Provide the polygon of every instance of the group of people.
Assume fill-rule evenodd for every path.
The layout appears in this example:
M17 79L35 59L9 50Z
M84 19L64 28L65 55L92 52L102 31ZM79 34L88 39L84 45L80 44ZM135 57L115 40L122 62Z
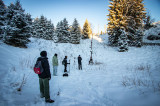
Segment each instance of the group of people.
M49 80L51 80L51 76L49 62L48 63L47 53L46 51L42 51L40 54L40 56L37 60L37 61L41 61L42 66L44 70L41 74L38 74L39 78L40 94L41 98L44 98L45 96L45 102L49 103L53 103L55 101L51 99L50 100ZM55 53L52 59L53 71L53 75L56 76L57 76L58 63L58 55ZM65 56L64 60L63 58L64 64L64 72L67 72L67 64L71 64L67 62L67 56ZM81 70L82 70L82 61L81 63L82 59L80 55L78 57L78 69Z

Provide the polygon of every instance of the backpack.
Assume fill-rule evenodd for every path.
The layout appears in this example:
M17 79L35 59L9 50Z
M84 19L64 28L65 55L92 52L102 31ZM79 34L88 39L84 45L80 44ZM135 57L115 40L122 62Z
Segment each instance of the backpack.
M42 66L42 62L41 61L37 61L34 67L34 72L37 74L41 74L44 70Z
M62 65L66 64L65 63L64 59L63 58Z

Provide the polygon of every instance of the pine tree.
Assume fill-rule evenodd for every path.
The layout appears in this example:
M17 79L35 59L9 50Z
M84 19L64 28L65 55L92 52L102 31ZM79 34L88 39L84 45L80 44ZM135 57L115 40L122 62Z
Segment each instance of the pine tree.
M71 33L70 35L68 20L67 22L66 18L64 18L62 24L63 27L62 28L63 39L63 43L69 43L71 38Z
M119 37L118 42L119 50L117 51L122 52L128 51L128 44L127 39L128 41L127 36L124 30L125 29L119 29L119 31L118 29L119 33L121 33Z
M26 25L23 29L26 33L25 34L26 36L31 37L33 32L33 24L31 16L28 12L26 15L25 13L25 16L26 20L25 18ZM29 41L29 40L28 39L28 41Z
M50 21L46 21L45 34L44 39L49 40L53 40L54 29L54 25L51 23L51 19Z
M144 35L141 29L137 29L135 33L135 42L134 43L136 47L141 47L142 45L142 40Z
M0 39L3 38L4 34L5 23L7 10L3 1L1 0L0 1Z
M117 47L118 41L117 43L119 34L114 34L119 31L116 31L120 29L124 27L128 34L127 34L130 41L129 42L133 45L134 45L133 43L135 35L135 34L131 32L135 32L135 30L141 28L142 26L143 18L145 18L145 11L144 7L143 0L109 0L111 1L110 4L109 8L110 6L109 13L108 17L109 16L108 20L109 20L107 31L108 29L109 39L109 44L112 45L116 45ZM113 40L115 41L112 41Z
M58 22L55 30L53 34L53 41L56 43L58 43L59 39L58 39L60 28L60 23Z
M75 44L79 44L80 42L81 33L79 25L76 19L75 18L71 28L71 43Z
M154 19L152 19L150 14L148 12L147 15L145 19L144 20L144 29L146 29L146 30L154 26L154 25L151 24L154 22Z
M57 25L57 30L56 31L58 39L58 42L63 42L63 21L60 21Z
M6 25L7 27L7 32L5 37L5 41L4 42L8 44L20 47L27 47L26 45L29 41L29 39L28 39L31 35L30 30L31 32L30 28L31 28L29 23L28 23L29 21L26 14L24 12L24 10L23 10L19 0L17 0L15 4L10 4L10 6L8 6L8 10L7 15L8 20Z
M46 30L45 32L46 28L46 22L47 22L46 18L42 15L39 20L39 24L38 22L39 25L37 30L37 34L38 38L45 38L43 39L47 38L45 36Z
M34 26L33 37L42 38L48 40L53 40L54 30L54 26L51 22L51 20L49 21L48 22L47 18L42 15L40 18L36 18L34 21Z
M92 31L89 23L87 19L86 20L83 26L83 32L82 30L83 35L82 33L82 39L86 39L90 37L91 37Z
M58 22L56 28L53 39L54 39L54 42L59 43L57 42L64 43L64 37L63 30L64 28L63 21L59 21L61 22Z
M35 18L33 24L33 28L32 37L37 37L38 38L37 34L38 35L37 29L38 31L39 23L39 18Z
M118 46L118 37L116 37L120 35L117 35L118 30L123 27L124 28L126 27L127 23L126 10L125 12L126 6L126 0L110 0L110 4L112 5L109 6L110 10L109 8L109 13L108 17L109 15L108 22L109 20L107 31L108 29L109 39L109 44L113 46Z
M127 36L128 34L129 41L129 45L134 46L136 46L136 43L134 42L138 42L135 40L138 40L134 37L136 37L136 30L141 29L142 29L143 21L146 16L144 5L143 0L128 0L127 7L126 12L127 10L127 22L128 24L126 29L128 33Z

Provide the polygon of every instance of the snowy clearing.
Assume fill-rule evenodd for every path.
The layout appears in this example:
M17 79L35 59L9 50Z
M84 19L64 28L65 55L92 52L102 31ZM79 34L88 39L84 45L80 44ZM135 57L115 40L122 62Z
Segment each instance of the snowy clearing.
M106 39L100 40L93 40L93 57L94 65L88 65L89 60L90 56L90 39L85 40L81 40L81 44L77 45L66 43L57 44L52 41L48 41L40 39L31 38L31 43L29 43L27 49L18 48L7 45L1 42L0 45L0 71L1 69L0 78L0 87L1 85L0 94L0 106L42 106L160 106L160 62L160 46L144 46L141 48L130 47L128 52L117 52L117 48L113 48L106 45ZM46 103L44 99L40 98L39 89L39 82L38 77L33 70L33 66L39 54L41 50L46 50L48 52L48 56L50 64L51 72L53 75L52 69L52 65L51 60L54 53L58 54L59 63L58 72L58 76L52 77L50 83L50 93L51 99L55 99L55 103L50 104ZM71 63L67 70L70 70L69 77L62 77L63 72L64 68L61 63L61 62L66 54ZM83 70L78 70L77 65L77 58L80 54L82 58L82 66ZM21 92L18 92L17 90L22 82L23 77L26 80L23 87ZM103 38L107 35L102 35ZM59 92L59 95L56 94Z

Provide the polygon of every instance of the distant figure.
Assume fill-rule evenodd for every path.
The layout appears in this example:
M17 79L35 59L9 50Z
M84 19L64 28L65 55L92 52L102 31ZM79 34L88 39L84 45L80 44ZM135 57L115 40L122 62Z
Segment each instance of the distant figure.
M56 76L57 76L58 61L57 55L56 52L52 59L53 71L53 75Z
M49 86L49 81L51 78L50 69L48 60L47 56L47 52L45 51L43 51L39 54L42 56L38 58L37 61L41 61L42 66L44 70L41 74L38 74L39 78L39 82L40 88L41 98L45 97L45 102L52 103L55 101L50 99Z
M78 57L78 69L81 70L82 70L82 61L81 63L82 59L80 55Z
M67 63L67 57L66 55L63 61L64 61L64 72L67 72L67 64L71 64L69 63Z

